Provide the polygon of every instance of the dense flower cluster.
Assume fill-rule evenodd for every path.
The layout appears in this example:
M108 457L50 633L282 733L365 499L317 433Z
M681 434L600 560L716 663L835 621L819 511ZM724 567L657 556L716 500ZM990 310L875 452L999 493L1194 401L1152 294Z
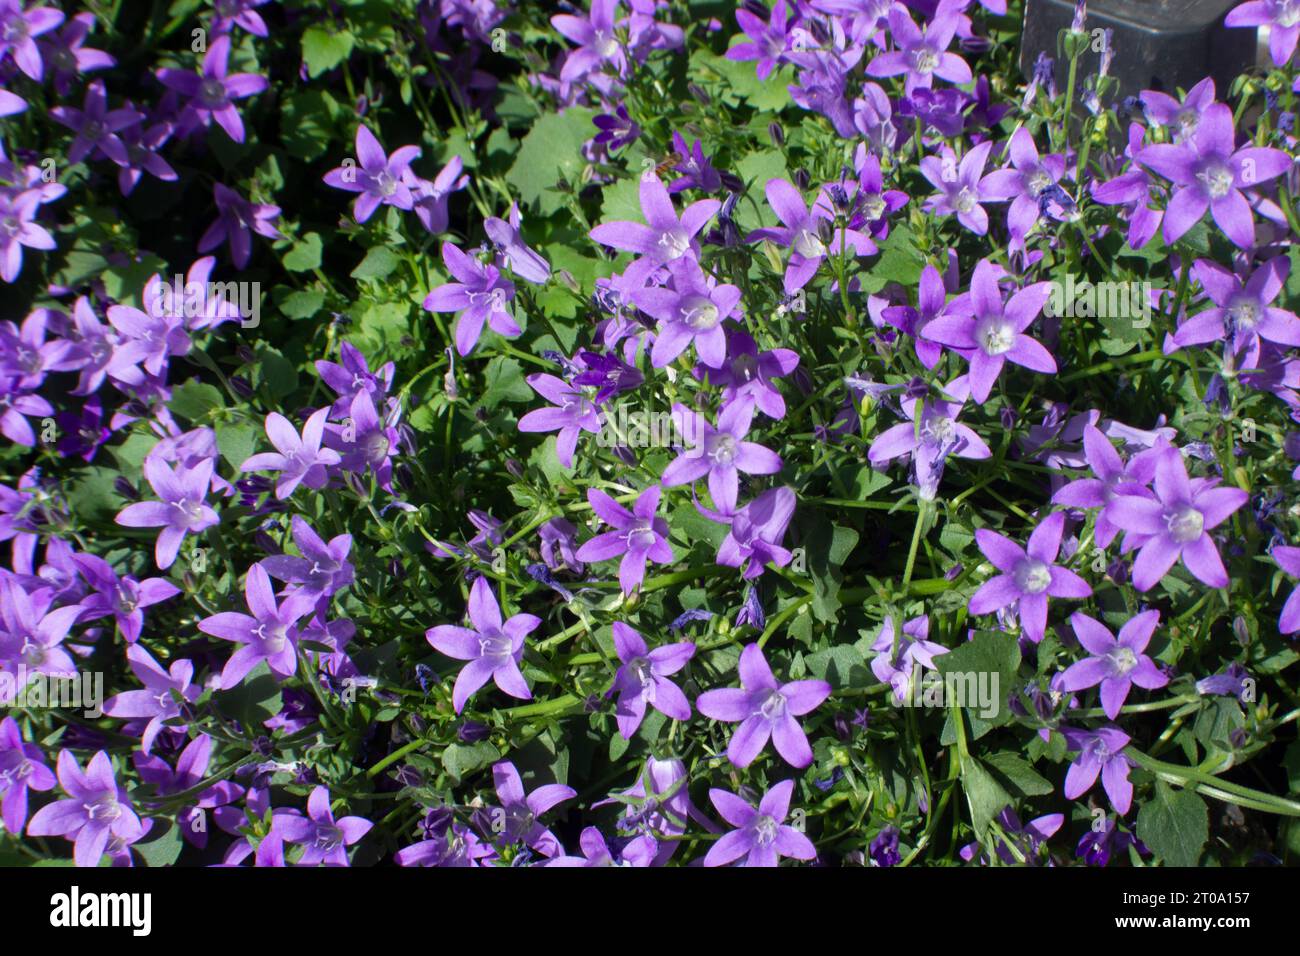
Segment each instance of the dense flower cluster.
M968 863L1248 862L1296 855L1257 836L1300 805L1237 771L1294 741L1300 564L1300 334L1294 9L1252 0L1228 14L1228 27L1268 26L1274 69L1119 99L1109 32L1087 32L1083 3L1062 39L1070 85L1058 91L1048 62L1019 89L1011 68L1020 6L997 0L746 0L724 21L663 0L595 0L544 19L531 5L475 0L348 6L221 0L169 25L124 7L75 13L30 0L0 0L0 433L4 439L0 510L0 863L70 854L76 864L591 866ZM1204 797L1249 808L1252 830L1209 838ZM1098 73L1075 75L1085 46L1101 54Z

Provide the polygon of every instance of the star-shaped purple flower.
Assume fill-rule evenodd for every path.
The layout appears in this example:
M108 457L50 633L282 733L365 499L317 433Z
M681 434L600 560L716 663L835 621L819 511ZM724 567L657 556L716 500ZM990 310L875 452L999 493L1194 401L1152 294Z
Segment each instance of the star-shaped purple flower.
M1049 597L1079 599L1091 596L1092 588L1076 573L1055 563L1060 549L1065 519L1064 512L1055 512L1037 525L1024 548L1002 535L985 528L976 529L975 536L980 550L1000 573L983 584L969 601L969 613L978 615L991 613L1013 604L1018 604L1022 631L1035 643L1041 641L1045 633Z
M794 767L801 769L811 764L813 755L805 733L796 718L814 710L831 695L831 685L822 680L802 680L778 684L758 644L750 644L743 649L737 666L742 688L727 688L708 691L699 696L695 704L700 713L715 720L740 723L728 745L727 756L736 767L748 767L771 738L779 755Z
M664 564L674 561L673 551L667 541L669 528L666 520L656 516L662 489L658 483L641 491L630 512L605 492L594 488L588 489L587 499L596 515L613 529L595 536L580 547L576 555L579 560L589 562L608 560L621 556L619 580L624 595L629 595L643 582L647 561Z
M518 614L503 622L500 609L487 578L479 576L471 587L468 610L472 628L444 625L435 626L426 632L426 639L435 649L452 658L469 662L461 669L453 688L453 706L459 714L470 697L490 679L506 694L519 699L531 699L532 694L519 668L523 655L525 637L541 624L541 620L532 614Z
M1079 611L1072 615L1070 621L1075 634L1084 648L1091 656L1072 665L1063 672L1056 687L1065 692L1076 692L1099 684L1103 710L1110 719L1116 720L1133 684L1145 689L1157 689L1168 684L1169 679L1144 652L1159 622L1159 610L1149 610L1135 616L1124 624L1117 639L1102 623Z
M696 646L689 641L658 647L651 652L639 632L617 620L612 626L614 645L621 663L609 693L618 695L615 714L621 735L626 739L631 739L644 718L647 705L674 719L684 721L690 720L691 706L679 687L666 678L682 669L696 652Z

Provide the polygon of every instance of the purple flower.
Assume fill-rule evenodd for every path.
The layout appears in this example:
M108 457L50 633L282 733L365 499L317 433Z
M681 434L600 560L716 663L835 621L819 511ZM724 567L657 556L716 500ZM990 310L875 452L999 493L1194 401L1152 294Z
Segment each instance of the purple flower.
M618 394L634 390L644 383L644 375L635 366L623 361L615 354L599 354L583 349L578 357L585 369L573 377L572 383L577 386L593 387L597 389L594 401L598 406Z
M1293 0L1249 0L1232 9L1225 18L1224 25L1228 27L1269 27L1269 52L1276 67L1285 67L1295 51L1300 33L1300 9Z
M1235 696L1244 703L1247 689L1253 686L1254 681L1242 665L1232 662L1223 672L1198 680L1195 685L1197 693L1203 695L1230 695Z
M988 216L981 203L999 200L992 187L991 174L985 175L984 168L993 145L990 140L973 147L962 156L960 163L946 145L939 156L926 156L920 160L919 167L923 175L939 192L927 199L923 205L923 210L943 216L955 214L960 224L980 237L988 232Z
M1210 260L1200 259L1193 265L1193 273L1215 306L1193 315L1180 325L1173 336L1173 342L1180 347L1226 339L1241 368L1257 367L1262 339L1285 346L1300 346L1300 320L1293 312L1270 306L1284 288L1290 269L1290 260L1284 256L1277 256L1261 264L1244 283L1237 275Z
M268 30L264 20L253 8L263 5L268 0L214 0L214 14L211 26L212 32L219 35L231 32L236 25L253 35L264 38L268 36Z
M187 728L184 722L178 720L182 715L182 702L194 703L204 689L192 683L193 663L186 659L174 659L166 672L142 645L134 644L127 648L126 656L132 671L144 686L141 690L124 691L108 699L103 706L104 714L121 719L148 721L141 732L141 751L148 755L157 736L163 729L173 729L182 732Z
M1141 547L1133 567L1133 583L1138 591L1146 591L1158 583L1180 557L1188 571L1203 583L1215 588L1228 586L1229 580L1209 531L1218 526L1250 499L1242 489L1217 487L1218 479L1189 479L1182 456L1176 449L1168 448L1161 453L1155 468L1155 499L1120 493L1105 506L1107 519L1125 530L1124 550Z
M102 155L120 166L128 165L127 149L116 133L140 122L145 117L137 111L129 108L107 110L107 98L103 82L98 80L87 85L82 109L60 106L50 109L50 116L57 122L74 131L76 135L69 149L68 160L74 163L81 162L93 152Z
M382 403L392 383L395 367L394 362L387 363L375 373L371 372L364 354L350 343L345 341L340 346L341 365L324 360L316 360L315 367L321 378L338 396L330 410L330 417L339 418L348 416L356 395L362 391L368 392L375 407Z
M1283 607L1278 623L1279 633L1290 635L1300 631L1300 587L1295 587ZM1271 555L1278 565L1292 578L1300 578L1300 548L1280 545L1272 548Z
M170 357L187 355L193 343L185 327L183 316L175 311L168 312L159 310L150 314L129 306L116 305L108 307L107 316L109 322L125 341L136 344L145 370L152 376L162 376Z
M1047 374L1056 373L1057 366L1050 352L1024 332L1039 315L1051 294L1051 282L1035 283L1015 292L1004 305L998 282L996 267L984 258L976 266L972 279L968 303L970 314L943 315L928 322L921 333L924 337L967 353L970 369L971 394L977 403L983 404L1007 361Z
M1056 154L1040 157L1032 136L1023 125L1009 139L1007 150L1012 166L989 174L981 181L980 188L988 197L997 201L1012 200L1007 217L1007 226L1013 241L1023 241L1040 217L1040 197L1064 176L1066 163L1064 155Z
M675 153L682 159L674 168L683 175L668 185L669 193L677 193L693 187L705 193L716 193L722 186L721 176L714 168L709 158L705 156L701 142L697 138L691 147L687 146L685 138L677 131L673 132L673 146Z
M857 201L861 215L872 237L883 241L889 234L888 216L902 208L910 199L902 190L884 189L884 182L879 159L875 154L867 151L865 144L860 144L855 154L854 167L858 175L858 185L860 190Z
M660 480L665 488L694 482L706 477L714 506L728 516L735 511L739 486L739 473L758 475L776 474L782 467L782 458L764 446L744 440L750 428L755 408L749 402L735 402L722 407L716 427L709 425L699 413L679 403L673 406L672 413L675 426L689 443L679 456L664 469Z
M490 814L494 831L500 834L501 842L508 845L521 842L548 858L562 853L560 842L537 819L558 804L578 796L572 788L559 784L543 785L526 794L519 774L513 763L503 760L492 767L495 790L502 806Z
M1242 193L1287 172L1292 166L1291 158L1282 150L1250 146L1235 149L1232 111L1227 105L1215 103L1207 108L1194 134L1182 143L1150 145L1139 151L1133 159L1172 182L1175 187L1163 220L1163 238L1170 247L1204 216L1207 209L1224 234L1239 248L1250 250L1255 243L1255 230L1250 203Z
M780 544L795 511L796 498L792 489L782 486L767 490L736 511L734 515L708 515L714 519L730 523L730 530L719 547L716 562L722 566L743 567L742 578L751 580L762 575L768 562L780 568L788 565L794 555Z
M247 572L245 584L245 599L250 614L235 612L220 612L198 621L198 629L204 633L242 645L228 660L222 672L221 685L223 689L230 689L238 685L251 670L264 660L277 677L284 679L292 676L297 668L297 621L312 610L314 599L311 595L294 592L278 604L269 575L260 564L254 564Z
M69 796L39 809L26 827L28 836L62 836L74 842L74 861L78 867L96 867L112 841L128 845L140 839L145 831L125 789L117 783L109 756L102 749L92 757L84 772L69 750L61 750L57 762L57 775L61 789Z
M814 758L806 736L796 718L811 712L830 696L832 688L827 682L819 680L800 680L778 685L759 644L750 644L743 649L737 664L742 687L711 690L700 695L695 704L701 714L715 720L740 723L729 742L727 756L735 766L743 768L751 763L771 738L779 755L798 770L809 766Z
M1185 140L1193 135L1206 111L1215 101L1215 85L1212 78L1206 77L1187 91L1182 103L1165 93L1153 90L1145 90L1140 95L1140 100L1147 119L1151 124L1171 129L1177 138Z
M1093 786L1100 774L1104 789L1115 811L1122 817L1130 809L1133 787L1128 777L1133 762L1121 752L1130 742L1131 738L1116 727L1108 727L1095 731L1090 731L1061 727L1070 751L1080 751L1067 772L1063 793L1066 798L1072 800L1079 798Z
M184 70L165 68L158 71L159 80L170 89L191 98L181 113L180 124L182 132L188 132L200 126L207 127L214 119L235 143L243 143L245 138L243 122L233 101L261 93L269 87L268 78L255 74L227 74L231 43L230 36L219 36L208 48L199 74Z
M353 213L358 224L366 222L380 205L390 205L402 210L411 210L416 201L406 180L411 163L420 156L421 150L414 145L401 147L388 156L374 134L363 124L358 126L355 139L357 161L348 160L343 165L328 172L324 177L324 182L332 187L360 194L355 201Z
M540 552L546 567L553 571L566 569L576 573L582 573L584 565L576 556L575 550L577 530L573 523L562 517L556 517L544 523L538 530L540 541Z
M60 434L56 447L59 453L68 457L77 456L91 463L113 432L103 424L103 400L97 395L93 395L84 404L80 412L72 411L60 412L54 417Z
M142 782L153 787L158 797L169 797L198 787L207 776L211 758L212 738L202 734L185 747L178 757L174 768L161 757L138 752L133 755L133 763ZM199 793L190 804L174 811L182 835L186 841L200 848L207 846L206 810L231 804L240 798L244 791L242 787L229 781L220 781Z
M1116 719L1133 684L1146 689L1157 689L1168 684L1169 679L1144 652L1159 621L1159 610L1149 610L1135 616L1124 624L1117 639L1104 625L1079 611L1071 616L1071 625L1080 642L1092 657L1073 664L1062 673L1058 686L1061 691L1074 692L1100 684L1100 691L1103 710L1110 719Z
M196 534L218 524L220 520L216 513L205 501L212 480L214 465L210 458L192 467L180 465L173 469L156 457L148 456L143 463L144 476L160 500L133 503L127 506L116 516L116 523L126 527L161 527L155 550L156 563L160 569L166 569L174 563L182 541L187 534Z
M1033 864L1038 862L1042 845L1059 830L1065 819L1064 815L1059 813L1041 816L1024 825L1009 805L998 816L997 821L1007 839L998 839L994 848L997 857L1004 865ZM962 859L969 862L975 858L980 847L977 842L965 846L958 852ZM981 861L987 863L986 855Z
M500 262L514 275L534 284L546 284L551 274L550 266L546 259L529 247L523 239L519 230L521 218L517 203L512 203L507 221L494 217L488 217L484 222L485 231L497 250Z
M715 842L704 859L704 866L724 866L744 857L743 865L749 867L776 867L781 856L802 860L813 860L817 856L815 847L801 831L784 824L788 811L795 780L785 780L772 787L762 798L757 808L733 793L716 788L710 788L710 798L720 815L736 829L724 835Z
M545 373L539 373L526 377L530 387L549 402L551 406L530 411L520 418L517 426L520 431L530 433L558 431L556 446L557 458L565 468L573 468L573 457L580 431L598 434L602 427L600 415L592 401L581 390L570 385L558 377Z
M1149 450L1135 454L1127 464L1103 433L1090 423L1084 428L1083 445L1087 463L1095 477L1075 480L1061 487L1051 498L1053 504L1085 508L1099 507L1104 509L1098 514L1094 529L1095 540L1099 548L1107 548L1122 529L1109 519L1104 508L1118 493L1145 493L1145 488L1153 479L1159 451Z
M341 424L327 423L326 444L340 453L340 468L354 474L363 474L368 470L373 471L381 487L391 489L392 460L399 436L389 417L380 418L370 393L364 390L358 392L351 401L348 418Z
M971 598L968 609L971 614L988 614L1017 603L1023 631L1035 644L1041 641L1046 630L1048 597L1079 599L1092 595L1091 586L1074 572L1055 563L1060 549L1065 519L1064 513L1056 511L1037 525L1024 548L1002 535L985 528L976 529L976 541L983 554L1001 573L984 583Z
M694 238L714 216L722 204L718 200L702 199L686 207L679 219L667 189L652 170L641 176L639 187L641 209L647 224L619 221L601 224L590 230L592 240L616 249L635 253L639 257L624 271L624 277L631 288L640 288L653 271L686 255L698 259L699 247Z
M749 41L735 44L726 52L726 58L735 61L757 61L757 78L765 81L782 61L787 49L789 29L789 11L786 0L778 0L772 10L769 23L765 24L759 17L742 6L736 12L736 21Z
M657 368L666 367L693 342L700 360L709 367L720 367L726 359L726 335L722 323L733 316L741 297L740 288L729 284L718 284L706 276L696 260L683 258L667 266L673 278L673 288L647 287L635 292L632 299L639 308L662 323L651 352L652 365Z
M316 786L308 797L308 812L306 817L286 818L279 822L279 829L284 842L306 846L298 862L299 866L349 866L347 847L359 842L373 826L372 822L359 816L346 816L336 820L331 809L329 790L322 786Z
M27 102L19 96L6 90L0 88L0 117L15 115L25 111L28 107Z
M275 486L276 498L282 500L290 496L300 483L311 489L318 490L324 487L328 480L327 468L339 464L341 457L335 450L320 448L329 408L322 408L311 415L305 423L301 438L288 419L276 412L268 413L265 425L266 433L278 452L254 454L240 465L240 471L275 471L280 473Z
M962 402L903 401L901 406L907 420L886 430L875 439L868 450L868 458L873 468L879 470L890 461L901 456L911 456L915 480L923 499L934 500L947 455L976 460L989 459L993 454L986 444L972 429L956 421L962 407Z
M641 128L630 119L625 104L620 103L613 114L605 113L593 117L593 123L599 130L592 142L598 145L606 144L609 151L613 152L637 140L641 134Z
M22 0L0 0L0 61L8 54L22 72L39 84L43 79L44 65L40 49L35 38L59 26L64 20L64 14L55 8L37 7L24 12Z
M759 410L772 419L784 419L786 408L784 399L772 380L789 374L799 365L799 355L791 349L777 349L759 353L754 339L747 333L738 329L727 329L727 357L720 367L714 369L702 364L694 370L697 377L723 389L722 402L728 405L739 402L752 402Z
M43 227L33 221L42 199L38 191L30 190L13 195L7 191L0 190L0 279L8 283L14 282L21 271L24 247L45 251L56 249L56 243L52 235Z
M579 845L583 853L583 857L559 856L550 859L543 865L555 867L599 867L614 866L647 867L652 865L658 849L656 841L648 835L637 837L628 842L618 854L616 859L604 837L596 827L586 827L579 836Z
M922 29L918 27L901 4L893 6L888 12L889 32L896 50L876 55L867 65L866 74L878 78L906 74L905 91L909 96L918 88L930 88L935 76L957 85L969 83L973 78L970 68L961 57L947 50L959 25L959 16L954 4L941 4L932 18Z
M426 631L426 638L433 647L449 657L469 662L461 669L453 689L453 703L457 714L461 712L469 698L490 679L506 694L519 699L531 699L532 695L519 668L526 636L541 624L541 620L532 614L517 614L503 622L500 609L487 578L480 576L474 581L468 603L468 612L473 629L443 624Z
M891 616L885 619L871 649L877 652L871 663L872 673L883 683L889 684L892 688L894 700L900 704L907 700L911 692L913 672L916 667L935 671L934 657L948 653L948 649L928 639L929 620L927 615L922 615L904 622L901 635L896 641L894 621Z
M641 492L630 512L602 490L588 488L587 499L596 515L614 529L595 536L580 547L577 558L585 562L608 560L622 555L619 570L619 580L624 595L629 595L642 583L647 562L670 563L675 559L667 540L669 529L667 520L656 516L662 488L658 483Z
M830 235L836 217L833 204L824 189L810 209L795 186L786 180L774 178L767 181L765 192L769 205L784 226L780 227L764 227L753 231L746 237L746 241L767 239L792 250L784 276L784 291L789 295L804 287L813 277L823 260L829 255L839 255L847 246L858 256L874 254L878 249L869 237L855 229L841 227L834 235Z
M130 196L140 179L145 171L161 181L172 182L178 180L178 174L156 151L163 146L173 133L172 124L165 122L160 122L146 128L142 123L121 131L120 138L126 150L127 160L118 173L119 191L125 196Z
M353 537L348 534L337 535L326 544L302 517L295 515L291 522L293 539L300 553L300 557L284 554L272 555L259 562L271 577L294 586L295 593L300 593L316 599L327 599L351 585L354 578L354 569L348 559Z
M663 646L650 651L641 635L623 622L615 621L612 627L615 648L622 666L617 671L610 694L618 693L618 700L615 713L620 732L625 739L631 739L644 718L647 705L676 720L685 721L690 719L690 705L682 691L666 678L682 669L696 652L694 643L684 642Z
M73 556L76 567L95 591L80 602L82 622L112 615L126 642L133 644L140 636L144 618L143 609L172 598L181 590L164 578L148 578L140 582L130 575L118 576L108 562L93 554L81 553Z
M38 746L24 742L14 718L7 717L0 721L0 819L9 833L16 836L22 833L27 820L28 804L28 789L41 792L52 790L56 782L54 774L45 763L43 752Z
M496 266L482 263L463 252L449 241L442 244L442 258L449 272L459 281L447 283L432 290L424 300L423 307L432 312L459 312L454 332L457 351L463 356L471 352L479 340L485 322L497 333L507 337L518 337L522 332L507 307L516 294L514 284L502 277Z
M619 0L592 0L590 12L586 18L565 14L553 16L549 20L555 29L572 42L579 44L579 48L568 53L560 73L560 80L566 84L581 82L589 73L599 69L606 63L612 65L619 76L623 75L627 66L626 52L615 31L615 14Z
M217 247L224 240L228 242L234 267L241 270L246 267L251 256L251 237L253 233L275 240L285 238L272 223L281 213L280 207L266 204L256 204L242 197L235 191L217 182L214 186L214 200L217 207L218 217L201 236L197 248L200 253L205 253Z
M468 175L462 175L463 161L459 155L452 157L432 181L420 178L407 166L403 172L403 180L410 189L413 200L413 209L424 228L431 234L438 234L447 231L449 219L448 200L451 193L465 188L469 180Z

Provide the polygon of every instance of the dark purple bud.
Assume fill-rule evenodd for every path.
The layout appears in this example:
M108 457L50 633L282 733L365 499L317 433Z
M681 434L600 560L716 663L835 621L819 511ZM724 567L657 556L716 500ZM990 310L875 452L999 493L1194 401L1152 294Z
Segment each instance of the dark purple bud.
M516 458L508 458L505 463L506 471L517 479L523 479L524 475L524 470L522 465Z
M691 96L704 106L709 106L711 103L711 98L707 92L701 87L694 83L688 83L687 89Z
M416 788L424 785L424 778L415 768L408 764L403 764L398 770L395 775L397 782L405 787Z
M796 186L799 190L804 191L808 190L810 185L811 179L810 175L807 170L802 168L795 171L793 178Z
M140 495L131 483L124 476L118 476L114 481L114 491L121 497L130 502L134 502L140 500Z
M785 139L783 129L780 124L776 122L771 122L768 128L769 136L773 144L779 148L784 146Z
M1009 431L1015 428L1018 417L1016 410L1009 405L1004 405L1000 412L1000 421L1003 429Z
M490 734L490 729L487 725L467 719L458 729L457 736L463 743L475 743L486 739Z
M251 383L242 376L231 376L229 382L232 390L237 393L240 397L246 399L251 397L254 393Z
M240 344L236 350L237 357L244 364L251 364L256 361L256 354L249 346Z

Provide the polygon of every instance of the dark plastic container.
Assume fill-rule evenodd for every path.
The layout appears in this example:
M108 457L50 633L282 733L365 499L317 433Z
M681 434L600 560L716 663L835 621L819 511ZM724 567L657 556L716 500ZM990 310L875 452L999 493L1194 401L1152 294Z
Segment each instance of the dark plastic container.
M1256 30L1223 27L1223 18L1240 0L1090 0L1087 7L1086 30L1113 29L1114 53L1109 73L1121 82L1117 100L1151 89L1172 93L1178 88L1188 89L1207 75L1214 77L1219 98L1223 98L1232 79L1256 62ZM1054 59L1057 88L1064 90L1068 67L1057 46L1059 32L1070 27L1074 12L1074 0L1026 0L1020 67L1028 78L1041 51ZM1100 56L1089 48L1082 56L1076 82L1081 89L1083 77L1098 71Z

